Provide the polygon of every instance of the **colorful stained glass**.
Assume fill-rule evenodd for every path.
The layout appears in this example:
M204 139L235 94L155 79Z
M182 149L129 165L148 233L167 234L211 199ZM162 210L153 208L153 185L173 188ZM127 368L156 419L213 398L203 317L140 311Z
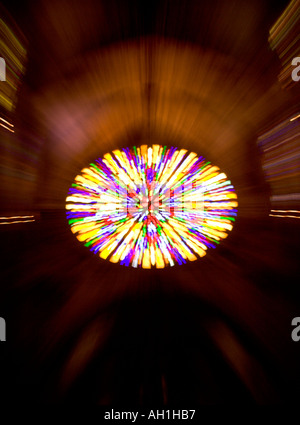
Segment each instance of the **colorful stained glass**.
M155 267L162 268L168 265L182 264L204 256L207 249L216 247L232 228L237 214L237 196L231 183L223 172L195 153L182 149L157 145L136 147L116 150L91 164L77 175L66 199L67 218L72 231L79 241L83 242L90 250L104 259L129 266L147 268Z

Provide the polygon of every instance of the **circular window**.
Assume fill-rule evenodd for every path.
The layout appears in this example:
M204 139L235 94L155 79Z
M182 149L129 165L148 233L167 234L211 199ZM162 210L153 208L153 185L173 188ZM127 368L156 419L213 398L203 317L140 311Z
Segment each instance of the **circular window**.
M192 261L205 255L207 249L216 247L232 228L237 214L237 196L231 183L223 172L202 157L186 150L157 145L143 146L116 150L92 163L77 175L66 199L67 218L72 231L79 241L83 242L91 251L103 258L115 263L119 262L127 266L147 268L155 267L162 268Z

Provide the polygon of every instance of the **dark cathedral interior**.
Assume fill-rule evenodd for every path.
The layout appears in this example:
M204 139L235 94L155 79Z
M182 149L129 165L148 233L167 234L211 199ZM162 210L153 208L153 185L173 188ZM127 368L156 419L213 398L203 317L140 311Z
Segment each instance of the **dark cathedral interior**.
M6 328L0 343L1 400L14 403L57 404L82 403L101 406L182 407L196 408L202 405L259 405L282 404L298 401L300 393L300 334L292 334L300 314L299 236L300 200L300 67L300 0L173 0L85 0L4 0L0 5L0 99L0 196L1 269L0 290L0 315ZM114 207L103 222L97 215L90 233L74 234L81 227L76 221L90 200L84 193L86 180L77 176L101 157L91 173L89 183L106 185L117 162L108 153L117 152L128 167L119 165L126 182L147 156L146 177L153 179L148 167L156 170L157 181L164 174L158 160L174 165L181 152L192 152L209 162L197 170L199 178L212 165L217 179L226 176L234 219L230 222L219 209L214 209L229 232L214 229L207 219L199 219L195 226L203 229L204 236L190 230L185 234L181 218L176 231L169 228L179 214L177 210L162 223L152 246L150 217L155 214L148 208L144 222L138 220L132 237L145 237L145 245L123 239L122 251L116 249L118 226L129 226L136 213L128 214L117 227ZM100 238L99 234L109 221L111 231ZM68 206L66 198L80 199L82 203ZM209 235L213 234L218 242L213 247ZM181 168L189 179L188 167ZM142 146L160 146L147 149Z

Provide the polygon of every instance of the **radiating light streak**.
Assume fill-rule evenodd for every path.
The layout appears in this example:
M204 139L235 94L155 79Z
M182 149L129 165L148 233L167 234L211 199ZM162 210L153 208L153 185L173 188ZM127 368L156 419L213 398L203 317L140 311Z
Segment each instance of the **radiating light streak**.
M271 212L275 212L286 213L300 213L300 211L296 210L271 210Z
M296 214L300 214L300 211L298 210L283 210L279 209L281 210L271 210L271 213L281 213L279 214L270 214L268 215L274 217L289 218L300 218L300 215L290 215L290 213ZM285 213L284 215L282 214Z
M13 130L5 125L1 123L0 122L0 126L1 126L7 130L13 133L14 133L14 130Z
M300 200L300 182L299 178L300 174L299 163L300 156L299 141L300 134L298 121L291 121L290 118L272 123L272 127L259 136L258 140L258 144L262 154L262 166L266 179L270 185L271 193L270 199L271 203L271 208L276 209L280 209L284 208L292 210L299 208L295 201ZM285 204L281 204L284 200Z
M1 225L5 225L23 223L34 222L35 220L34 216L32 215L26 215L24 216L10 216L0 217L0 226ZM15 220L13 221L1 221L1 220ZM17 219L19 220L16 220ZM24 220L25 219L27 220ZM28 220L29 219L31 220Z
M270 214L268 215L273 217L288 218L298 218L299 220L300 216L286 215L285 215Z
M36 220L22 220L18 221L14 221L4 222L0 222L0 225L6 225L10 224L23 223L33 222Z
M292 121L293 121L297 119L298 118L300 118L300 114L296 116L289 120Z
M28 215L30 216L12 216L4 217L0 217L0 220L5 219L14 219L27 218L31 218L35 217L32 215Z
M11 127L14 127L14 125L10 123L1 117L0 118L1 122L2 121Z
M269 33L269 42L272 50L276 51L281 63L281 71L278 78L284 89L291 89L296 83L292 76L293 68L292 59L299 56L299 31L300 15L299 11L300 7L300 0L292 0L272 27Z
M161 268L185 263L206 255L206 249L215 247L231 232L237 213L237 196L231 183L220 170L195 153L156 145L143 145L132 149L114 150L112 154L107 153L76 176L66 199L67 218L72 231L80 242L84 243L92 252L109 261L135 267L150 268L154 266Z
M27 44L23 35L16 25L14 21L8 13L1 7L0 32L0 48L1 54L5 59L6 65L5 72L6 80L4 84L0 83L0 106L11 113L15 109L18 93L18 89L20 85L22 76L25 70L25 63L27 59L27 53L23 45ZM13 130L9 130L1 124L1 126L9 131L14 132ZM10 127L9 123L6 124Z

